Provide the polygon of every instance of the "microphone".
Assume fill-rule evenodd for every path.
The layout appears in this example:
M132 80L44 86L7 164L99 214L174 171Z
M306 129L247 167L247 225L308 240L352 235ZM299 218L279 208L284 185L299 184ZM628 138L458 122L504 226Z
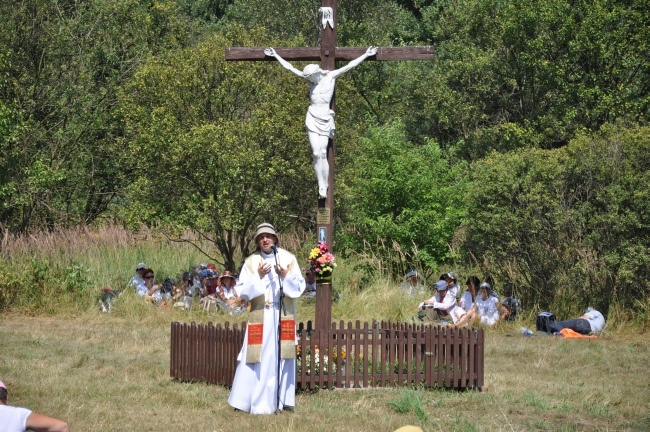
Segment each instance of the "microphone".
M274 244L269 247L273 250L274 255L277 254L278 248L278 246Z

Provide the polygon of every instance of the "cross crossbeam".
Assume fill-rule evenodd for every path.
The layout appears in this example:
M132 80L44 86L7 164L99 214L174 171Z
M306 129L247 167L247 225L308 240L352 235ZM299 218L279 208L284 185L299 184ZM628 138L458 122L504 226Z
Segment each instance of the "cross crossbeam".
M433 60L435 51L433 46L410 46L408 47L378 47L376 56L369 57L366 61L374 60L379 61L422 60ZM275 61L275 58L264 55L264 48L226 47L226 61ZM285 59L289 60L304 61L321 61L321 48L317 47L307 47L305 48L275 48L276 52ZM336 47L333 54L328 50L323 54L328 57L333 56L335 60L348 61L356 59L366 51L367 47Z

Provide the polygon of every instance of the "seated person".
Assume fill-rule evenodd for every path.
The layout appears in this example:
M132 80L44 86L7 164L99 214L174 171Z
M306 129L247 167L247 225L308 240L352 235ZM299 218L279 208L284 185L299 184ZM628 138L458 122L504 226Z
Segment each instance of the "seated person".
M460 293L460 288L457 282L458 277L456 273L454 272L449 272L445 274L445 279L447 283L449 292L450 292L453 297L457 299Z
M472 308L458 325L469 325L478 317L481 324L494 325L499 319L499 311L497 298L491 295L491 287L489 283L483 281L479 288L479 293Z
M193 277L189 294L193 296L198 296L198 297L202 296L203 292L203 288L201 280L199 274L203 271L207 269L207 264L200 264L194 267L192 271L192 277Z
M135 288L141 283L144 284L143 276L143 272L146 268L146 267L145 263L139 263L136 268L136 273L130 280L128 284L128 286Z
M470 276L466 282L467 289L459 301L459 306L467 312L471 310L475 302L480 283L478 277L474 276Z
M203 288L204 286L203 295L204 297L209 296L216 297L218 292L220 288L219 275L213 271L207 270L211 272L203 279Z
M552 333L559 333L563 328L568 328L580 334L585 335L596 334L603 330L605 323L605 319L601 312L598 311L591 308L588 308L585 314L578 318L557 322L550 322L549 326Z
M401 286L403 292L410 296L424 294L425 288L422 282L422 275L415 269L410 269L404 277L404 281Z
M145 286L146 292L143 294L141 294L142 291L138 290L138 295L145 298L145 300L151 301L157 305L164 304L163 297L160 288L163 286L160 284L154 284L154 273L152 269L146 269L143 273L143 277L145 282Z
M435 288L437 294L431 298L419 304L419 311L424 311L425 315L429 321L449 321L455 324L467 313L462 308L457 305L456 299L449 288L449 282L440 280L436 283Z
M184 272L181 277L181 283L174 289L173 294L172 301L174 307L180 307L186 309L190 309L192 302L192 298L190 292L192 277L190 272Z
M475 305L481 324L494 325L499 319L498 298L492 295L492 288L490 284L484 281L480 286L480 295L477 297Z
M28 430L50 432L68 432L67 422L37 413L25 408L8 406L8 391L6 385L0 380L0 430L5 431L24 431Z
M492 276L486 276L483 282L488 283L491 287L490 295L496 298L498 303L500 301L500 297L499 294L496 289L496 285L494 280Z
M225 270L220 278L221 283L221 287L217 294L217 296L228 312L234 316L244 312L247 308L245 306L246 302L244 299L240 298L235 289L236 279L230 271Z
M515 320L520 308L520 304L518 299L514 295L513 285L510 283L506 283L504 286L504 295L506 296L502 303L500 307L502 319L509 321Z
M305 296L311 297L315 297L316 293L316 274L314 270L310 268L305 268L307 269L303 269L305 273L305 277L306 287L304 293Z
M207 291L207 283L213 284L214 283L209 281L214 278L215 280L214 284L216 284L216 279L218 279L218 274L211 269L203 269L198 274L198 282L199 286L197 290L196 288L194 293L202 297L205 297L211 294L213 297L216 292L215 288L212 293Z

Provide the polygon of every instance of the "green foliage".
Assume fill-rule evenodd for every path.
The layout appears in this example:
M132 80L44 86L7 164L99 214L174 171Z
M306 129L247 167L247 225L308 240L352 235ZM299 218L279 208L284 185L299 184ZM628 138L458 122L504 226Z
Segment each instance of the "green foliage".
M338 246L348 250L360 252L368 247L381 258L393 276L402 275L408 267L418 263L427 274L436 273L438 265L448 261L453 256L450 247L451 239L466 210L462 199L465 187L466 165L463 161L455 161L432 141L420 146L407 143L402 125L392 124L386 126L370 128L368 138L363 139L352 170L347 173L350 192L346 203L348 216L344 233L340 235ZM395 253L394 244L399 246L403 252L402 256Z
M445 147L457 146L465 157L473 160L484 157L492 150L503 151L532 146L551 148L565 145L583 127L594 131L604 124L622 118L632 122L646 122L649 108L649 31L647 9L643 1L612 2L605 0L594 2L574 2L563 0L532 2L526 1L465 0L451 3L437 2L422 9L423 23L429 39L436 47L437 61L418 82L406 81L404 94L414 116L406 117L408 130L414 135L433 137Z
M141 69L122 93L123 115L126 123L128 148L140 175L130 191L131 203L125 216L135 223L156 223L172 228L176 237L190 229L210 239L223 259L222 265L232 271L236 270L236 254L247 255L251 246L250 236L256 225L264 220L270 220L280 230L288 224L288 214L306 214L315 203L305 192L305 178L312 178L309 150L300 120L304 117L306 102L294 95L304 93L303 82L263 64L226 63L224 56L225 47L235 44L253 45L265 35L259 33L250 35L239 29L236 40L219 37L210 38L193 48L173 51L166 56L154 59Z
M389 406L395 410L396 412L401 414L414 413L421 422L426 421L428 417L422 406L423 404L424 397L422 392L410 389L405 389L400 392L398 399L389 403Z
M71 2L54 2L39 0L29 0L20 2L3 2L0 8L0 45L10 61L0 62L3 79L1 86L0 122L6 124L7 117L15 125L9 142L4 137L0 148L3 172L0 179L0 216L6 229L15 231L91 222L105 213L130 181L132 173L116 138L123 134L119 120L115 115L117 87L127 81L142 60L152 53L185 44L190 36L188 25L179 14L173 2L167 1L142 2L134 0ZM4 104L15 108L10 117L5 116ZM6 134L6 127L0 133Z
M648 241L650 225L648 206L649 177L648 172L650 143L647 127L627 129L609 126L596 135L582 135L563 149L550 151L531 149L512 152L504 155L494 154L473 166L473 178L467 194L467 202L470 209L461 230L464 234L461 244L487 270L503 281L513 281L519 288L519 294L524 300L558 312L576 313L590 305L606 312L612 302L632 306L635 300L649 296L647 280L650 274Z

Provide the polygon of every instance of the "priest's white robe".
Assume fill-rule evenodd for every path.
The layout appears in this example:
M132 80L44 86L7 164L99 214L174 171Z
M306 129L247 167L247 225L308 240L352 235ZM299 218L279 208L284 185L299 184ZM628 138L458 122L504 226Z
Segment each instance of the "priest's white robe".
M238 357L239 362L235 375L228 403L233 407L253 414L271 414L276 411L278 390L277 374L278 370L278 319L281 312L279 308L279 277L273 269L265 278L260 278L256 268L253 273L244 264L236 289L240 296L250 299L262 296L271 304L264 308L262 350L262 361L258 363L246 363L248 336L248 328L245 336L243 345ZM296 360L280 359L280 411L286 406L293 407L295 403ZM305 289L305 282L294 256L285 251L283 252L293 258L294 264L282 282L285 296L297 299ZM265 262L275 266L275 255L261 252ZM284 269L290 264L282 260L278 254L279 263Z

